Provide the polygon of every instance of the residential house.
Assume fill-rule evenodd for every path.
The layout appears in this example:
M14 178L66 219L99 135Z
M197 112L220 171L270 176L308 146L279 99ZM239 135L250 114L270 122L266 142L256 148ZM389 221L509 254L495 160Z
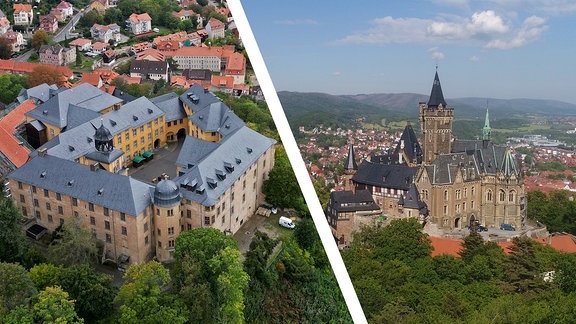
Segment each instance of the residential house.
M193 10L188 10L182 9L181 11L177 12L172 12L172 15L181 20L181 21L188 20L195 20L197 25L196 24L196 28L203 28L203 20L200 14L195 13Z
M216 91L220 91L228 94L232 94L233 93L234 85L234 77L230 76L218 76L214 75L216 76L212 76L211 83L211 91L216 92Z
M108 50L106 50L102 55L103 63L107 65L111 65L111 64L115 63L116 57L116 53L114 50L110 49Z
M34 14L33 15L32 5L28 4L19 4L17 3L13 5L14 11L13 15L14 19L14 24L17 25L29 25L32 23Z
M22 34L22 33L10 30L8 31L2 35L0 35L0 38L3 38L7 40L8 44L10 44L13 52L19 52L22 48L26 46L27 43Z
M216 38L221 38L225 37L225 24L219 20L213 17L208 21L208 22L206 26L206 30L208 34L208 37L213 39Z
M91 48L92 52L99 53L104 53L107 47L108 47L108 43L98 42L96 42L92 44Z
M220 72L222 65L223 47L213 46L211 47L182 47L171 54L179 69L208 69L214 72Z
M230 9L225 7L221 7L223 8L216 8L215 11L216 12L220 14L225 17L226 17L227 21L228 22L229 22L233 21L233 17L232 17Z
M156 80L163 79L168 82L169 72L169 66L167 62L158 61L136 60L132 62L130 70L130 77L139 77L143 79L147 79Z
M0 17L0 35L2 35L11 30L11 28L10 21L5 17Z
M91 37L95 39L108 44L110 40L119 41L120 37L120 33L121 29L118 25L114 23L114 24L105 25L95 24L91 27L90 31L91 33Z
M87 11L95 10L100 14L104 14L105 12L109 7L109 1L107 0L94 0L89 4L89 9L88 7Z
M151 24L151 20L150 16L146 13L138 14L133 13L126 22L128 27L132 32L132 33L136 35L148 32L152 29Z
M101 88L104 83L102 79L99 74L95 73L83 73L81 78L80 83L87 83L93 85L94 87Z
M51 9L50 14L54 15L58 20L60 22L64 22L67 18L72 16L73 14L73 5L70 3L63 0L57 5L59 6L56 7Z
M75 39L69 43L69 46L73 46L77 48L80 51L89 51L91 50L92 42L91 40L83 38L77 38Z
M131 50L134 54L136 54L145 50L152 48L152 44L148 42L141 42L143 43L139 43L132 45Z
M180 44L182 44L178 41L174 40L170 41L164 41L160 42L156 45L156 49L159 51L166 53L168 52L172 53L181 47Z
M148 49L136 54L136 56L135 60L140 60L159 61L165 61L166 59L165 55L161 52L155 49L151 48L152 49Z
M52 34L50 33L55 33L58 29L58 20L54 15L50 14L46 15L40 15L39 18L39 24L40 22L39 28L43 30L47 33Z
M76 47L69 48L65 48L60 45L42 45L39 50L40 63L44 64L59 65L68 65L76 60Z
M246 58L240 53L235 52L230 55L226 63L226 67L223 75L230 76L234 76L234 84L242 84L245 82L246 66Z

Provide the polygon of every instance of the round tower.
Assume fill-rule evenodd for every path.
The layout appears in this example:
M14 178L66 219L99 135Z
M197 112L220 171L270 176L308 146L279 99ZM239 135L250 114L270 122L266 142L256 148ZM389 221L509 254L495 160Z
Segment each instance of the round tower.
M175 239L179 234L181 229L180 224L180 204L182 197L178 186L174 181L167 179L163 179L156 184L153 197L154 209L154 218L156 243L156 256L159 261L163 261L172 259L172 254L174 250L175 243Z
M113 136L109 130L102 123L100 127L96 129L94 136L95 147L98 151L103 152L110 152L114 149L113 142Z

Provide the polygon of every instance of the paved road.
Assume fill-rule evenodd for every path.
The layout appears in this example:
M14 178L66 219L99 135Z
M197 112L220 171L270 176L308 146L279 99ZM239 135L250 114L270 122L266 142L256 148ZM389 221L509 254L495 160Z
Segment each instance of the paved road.
M70 31L72 27L76 25L76 24L83 15L85 13L81 12L78 12L77 14L72 17L65 27L58 31L56 35L55 34L53 38L54 42L58 42L63 41L63 40L72 38L71 34L70 36Z

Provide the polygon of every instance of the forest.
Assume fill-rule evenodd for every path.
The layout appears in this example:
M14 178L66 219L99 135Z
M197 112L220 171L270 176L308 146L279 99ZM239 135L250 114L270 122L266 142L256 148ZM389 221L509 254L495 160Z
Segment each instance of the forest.
M473 231L465 238L458 257L446 254L430 257L431 247L429 237L421 231L421 225L414 219L393 220L387 227L366 227L356 233L349 249L342 254L360 302L369 321L375 323L572 323L576 309L576 255L559 252L525 237L514 237L510 253L505 253L495 242L485 242L477 232Z

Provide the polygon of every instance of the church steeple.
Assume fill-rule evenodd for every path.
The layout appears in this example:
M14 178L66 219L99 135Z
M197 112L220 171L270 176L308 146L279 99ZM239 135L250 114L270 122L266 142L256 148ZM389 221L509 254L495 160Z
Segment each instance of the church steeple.
M437 71L436 71L430 96L429 100L427 104L428 108L437 108L440 104L444 107L447 107L447 103L445 101L442 90L440 82Z
M348 155L345 162L344 167L345 170L356 171L358 168L357 164L355 160L355 155L354 151L353 144L350 144L349 146Z
M489 119L489 113L488 109L486 109L485 122L483 129L483 135L482 139L485 141L489 141L491 136L491 129Z

